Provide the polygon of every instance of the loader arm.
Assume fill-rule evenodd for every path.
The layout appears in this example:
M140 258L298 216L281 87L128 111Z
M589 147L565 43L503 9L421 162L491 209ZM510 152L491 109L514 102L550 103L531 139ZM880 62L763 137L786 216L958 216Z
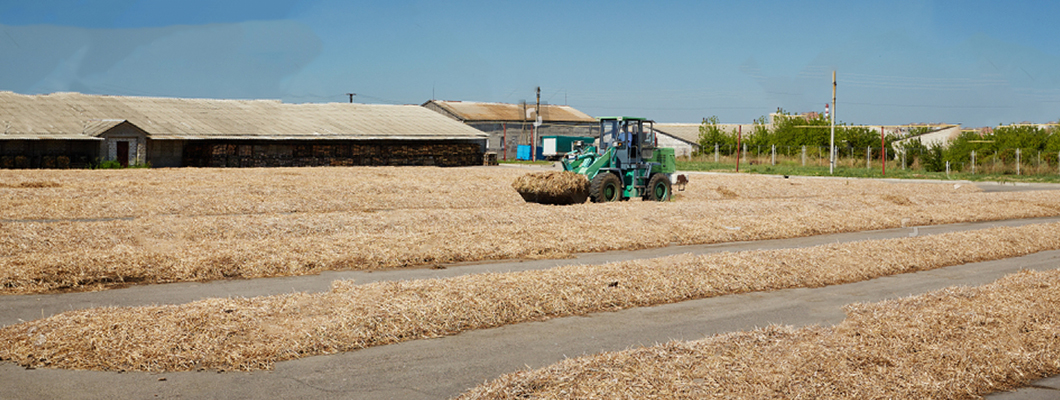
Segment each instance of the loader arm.
M578 153L570 154L574 157L569 156L563 160L563 165L565 170L574 172L578 174L584 175L591 181L599 172L603 168L611 166L611 161L614 154L614 148L610 148L602 154L597 154L595 147L588 147L583 151Z

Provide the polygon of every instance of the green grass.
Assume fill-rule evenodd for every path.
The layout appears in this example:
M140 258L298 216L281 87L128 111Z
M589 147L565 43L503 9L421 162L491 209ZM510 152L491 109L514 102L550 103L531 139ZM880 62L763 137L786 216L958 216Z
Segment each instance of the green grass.
M1049 172L1034 175L1026 174L1035 168L1025 167L1022 175L1017 175L1013 172L1001 173L974 173L952 172L948 175L944 172L928 172L921 169L906 168L902 169L900 165L887 165L886 176L882 172L878 162L873 162L873 169L864 168L864 160L860 160L861 167L850 167L850 160L840 160L831 175L828 166L811 165L803 166L798 161L778 161L778 165L770 165L768 158L763 162L756 161L754 165L741 162L739 173L774 175L805 176L825 176L869 178L920 179L1012 182L1043 183L1060 183L1060 174L1054 169ZM711 156L709 160L677 160L677 170L682 171L737 172L733 161L716 163Z

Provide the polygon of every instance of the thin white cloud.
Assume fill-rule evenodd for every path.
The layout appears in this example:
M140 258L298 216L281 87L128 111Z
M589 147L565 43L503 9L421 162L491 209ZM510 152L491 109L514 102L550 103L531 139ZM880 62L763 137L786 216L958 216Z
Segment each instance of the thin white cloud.
M0 62L0 90L11 90L24 93L45 93L53 91L77 91L102 94L186 97L235 97L240 98L281 97L283 82L300 71L321 53L321 40L306 25L291 21L266 21L232 24L126 29L88 29L51 26L3 27L12 40L0 41L0 50L10 62Z

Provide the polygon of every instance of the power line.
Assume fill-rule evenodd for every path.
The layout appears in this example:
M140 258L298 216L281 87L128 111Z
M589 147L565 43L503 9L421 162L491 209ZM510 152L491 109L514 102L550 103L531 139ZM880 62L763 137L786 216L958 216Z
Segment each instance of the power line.
M592 108L604 110L627 110L631 109L661 111L697 111L722 109L731 110L760 110L764 107L756 106L715 106L693 107L649 107L633 105L629 106L601 106L588 103L578 103L578 108Z
M1009 109L1015 107L1009 106L1004 106L1000 105L994 106L976 106L954 105L937 105L915 104L899 104L877 103L851 102L846 102L847 105L855 105L879 107L917 108L933 108L956 109Z

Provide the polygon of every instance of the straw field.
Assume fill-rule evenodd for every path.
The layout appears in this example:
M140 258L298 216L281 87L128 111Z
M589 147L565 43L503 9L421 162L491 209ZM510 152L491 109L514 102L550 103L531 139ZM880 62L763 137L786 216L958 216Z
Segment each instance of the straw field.
M510 184L525 174L526 170L511 168L357 167L323 168L164 169L95 170L0 170L0 220L71 220L129 218L153 216L203 216L257 214L352 212L373 212L394 210L506 208L525 204ZM872 197L888 194L901 199L977 192L976 187L947 184L897 184L868 180L781 179L767 176L695 175L685 192L675 192L682 200L757 199Z
M114 371L249 370L270 368L277 361L352 350L517 323L669 303L730 294L840 284L889 275L1060 249L1059 224L1041 224L911 238L838 244L808 248L702 255L683 255L598 265L580 265L535 271L471 275L449 278L356 285L350 281L337 281L328 293L299 293L244 299L211 299L180 305L90 309L62 313L43 319L0 328L0 358L26 366Z
M988 393L1022 387L1037 379L1060 373L1060 308L1060 270L1041 272L1021 272L980 287L954 287L919 296L846 307L847 318L837 326L796 328L773 326L752 331L725 334L690 342L678 342L569 359L542 369L509 374L466 392L461 399L653 398L738 399L780 398L785 399L972 399Z
M1060 215L1060 198L1051 192L983 193L973 187L950 184L895 184L875 181L812 179L788 180L773 177L693 175L686 191L677 193L675 201L549 206L524 202L510 184L525 171L511 168L363 168L122 170L118 171L0 171L0 294L14 294L98 290L137 284L313 274L324 270L397 268L465 261L555 257L565 257L575 253L793 237L894 227Z
M195 216L288 213L364 212L409 209L447 209L500 207L521 202L520 197L507 185L524 172L511 169L407 167L326 167L322 168L160 169L99 170L0 170L0 220L108 219L153 216Z

